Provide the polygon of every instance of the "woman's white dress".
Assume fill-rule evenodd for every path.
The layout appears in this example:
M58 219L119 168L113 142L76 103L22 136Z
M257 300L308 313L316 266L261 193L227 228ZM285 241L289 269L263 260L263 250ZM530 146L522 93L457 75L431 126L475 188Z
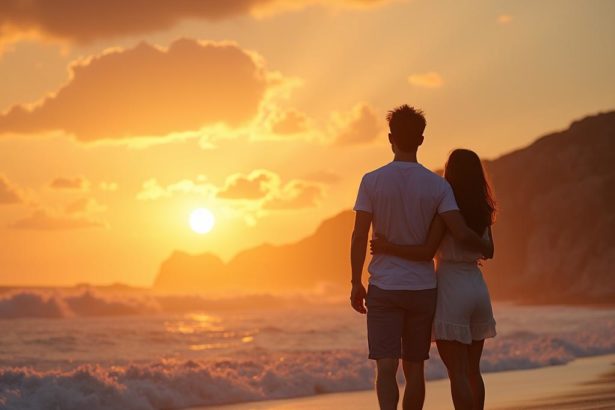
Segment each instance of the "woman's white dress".
M496 323L494 318L488 289L479 266L481 254L477 252L467 250L454 240L450 234L446 233L436 254L437 266L436 270L437 280L437 305L434 321L433 334L434 340L447 340L458 341L465 344L469 344L475 341L493 337L496 335ZM488 237L486 231L483 237Z

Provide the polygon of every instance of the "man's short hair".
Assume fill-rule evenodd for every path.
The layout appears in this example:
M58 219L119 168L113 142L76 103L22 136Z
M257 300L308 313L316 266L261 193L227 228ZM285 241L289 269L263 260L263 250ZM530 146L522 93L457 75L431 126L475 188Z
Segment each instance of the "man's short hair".
M404 104L389 111L386 118L389 124L391 136L397 147L404 151L411 152L416 150L421 143L424 130L426 126L426 121L423 112L419 109Z

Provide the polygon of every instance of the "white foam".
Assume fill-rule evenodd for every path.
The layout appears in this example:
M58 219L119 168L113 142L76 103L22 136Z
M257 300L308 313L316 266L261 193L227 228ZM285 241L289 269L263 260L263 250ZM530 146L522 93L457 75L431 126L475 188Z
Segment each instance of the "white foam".
M0 369L0 395L6 409L85 409L92 410L115 409L135 410L179 408L196 405L207 405L311 395L330 392L368 389L371 385L373 376L372 364L361 354L341 351L321 353L316 352L299 354L259 357L254 360L201 362L197 361L176 362L162 361L147 365L103 368L96 366L84 366L68 371L38 371L26 368Z

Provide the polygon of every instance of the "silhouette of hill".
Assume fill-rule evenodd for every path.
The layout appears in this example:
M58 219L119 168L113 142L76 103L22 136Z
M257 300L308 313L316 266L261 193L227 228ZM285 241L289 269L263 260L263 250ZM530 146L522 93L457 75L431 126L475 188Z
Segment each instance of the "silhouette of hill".
M496 258L486 264L486 275L491 291L496 298L538 302L614 302L615 295L615 111L584 118L572 123L567 130L546 135L527 147L486 163L486 167L494 184L500 212L494 230L496 242Z
M615 296L615 111L585 118L575 122L566 130L544 136L529 146L485 163L496 192L499 212L494 231L496 243L496 258L485 263L485 275L494 299L547 303L561 302L588 303L613 302ZM216 256L207 254L197 255L175 252L162 265L154 285L154 290L188 292L228 289L272 290L309 289L327 281L346 289L349 279L349 242L354 216L352 211L344 211L322 223L313 234L297 242L278 246L264 245L243 251L225 265Z
M206 290L205 284L209 281L214 282L223 280L226 268L225 264L218 256L208 253L193 255L179 251L175 251L169 258L162 263L159 273L155 281L154 289L163 289L168 292L181 292Z
M163 262L154 284L154 290L169 292L185 292L208 291L224 289L275 290L298 289L310 290L321 283L344 284L349 283L349 238L353 226L354 216L352 211L346 211L323 222L313 234L295 243L276 246L268 244L261 245L238 253L228 264L224 265L220 259L211 254L191 255L176 250L168 259Z

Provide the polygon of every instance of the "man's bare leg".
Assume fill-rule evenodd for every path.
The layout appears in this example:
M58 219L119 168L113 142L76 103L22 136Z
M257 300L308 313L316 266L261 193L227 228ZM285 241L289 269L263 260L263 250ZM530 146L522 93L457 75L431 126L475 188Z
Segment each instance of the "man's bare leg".
M381 410L396 410L399 398L399 392L396 377L399 361L398 359L385 359L377 359L377 370L376 387L379 404Z
M423 407L425 396L424 361L416 362L412 362L404 360L403 363L403 369L406 381L406 383L403 400L403 410L421 410Z

